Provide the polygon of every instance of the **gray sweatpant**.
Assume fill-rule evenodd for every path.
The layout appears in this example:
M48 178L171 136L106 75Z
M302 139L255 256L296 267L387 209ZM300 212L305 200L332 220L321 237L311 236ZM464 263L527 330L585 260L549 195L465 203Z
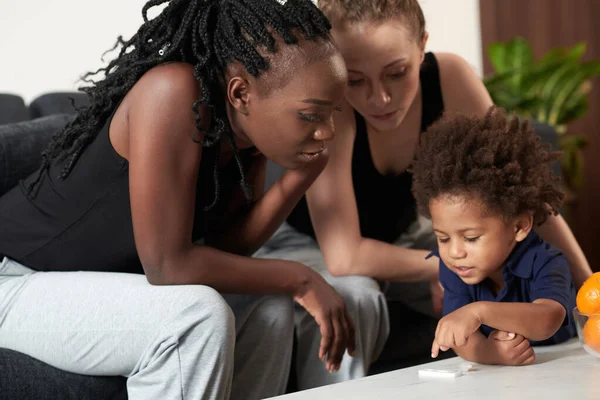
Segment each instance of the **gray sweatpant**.
M346 353L342 361L339 371L329 374L325 368L325 364L318 358L318 350L320 342L320 332L312 316L299 306L296 307L295 318L297 340L298 344L296 369L298 386L302 390L367 376L370 364L378 358L386 342L390 329L387 301L399 301L419 312L434 316L428 283L394 283L384 282L383 289L373 278L362 276L333 277L328 271L316 240L296 230L285 222L263 247L253 256L260 258L276 258L297 261L313 269L323 276L343 297L356 329L356 357L351 357ZM436 243L430 220L420 217L393 243L397 246L418 249L435 249Z
M330 374L325 367L325 363L319 359L318 353L321 337L319 329L313 317L300 306L296 307L295 318L297 341L297 353L296 368L298 389L303 390L367 376L369 366L379 356L389 333L389 320L386 301L377 282L371 278L362 276L335 277L328 273L320 249L312 238L297 231L285 222L273 236L254 256L260 258L277 258L297 261L315 270L323 276L325 280L337 290L344 300L349 313L355 325L356 353L354 358L345 353L338 371Z
M5 257L0 266L0 346L27 354L60 369L81 374L100 375L121 375L127 377L127 391L130 399L258 399L284 393L289 372L293 334L293 306L290 298L231 295L221 295L209 287L197 285L151 286L143 275L95 272L36 272Z

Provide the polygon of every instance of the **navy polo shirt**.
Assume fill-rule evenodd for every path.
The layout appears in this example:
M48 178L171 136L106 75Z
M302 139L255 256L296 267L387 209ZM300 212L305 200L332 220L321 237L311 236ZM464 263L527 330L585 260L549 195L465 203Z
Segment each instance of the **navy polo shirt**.
M505 285L497 296L492 292L489 278L475 285L469 285L462 281L459 276L446 266L439 256L439 249L433 252L427 257L436 256L440 259L440 281L445 290L443 305L443 315L446 315L470 303L479 301L502 302L532 302L538 299L549 299L557 301L565 307L566 316L562 326L553 336L543 341L529 341L534 345L541 345L561 343L576 335L573 313L576 303L576 294L568 262L562 253L556 248L541 239L538 234L532 231L525 240L517 244L505 263L502 274ZM483 325L479 329L487 337L495 328Z

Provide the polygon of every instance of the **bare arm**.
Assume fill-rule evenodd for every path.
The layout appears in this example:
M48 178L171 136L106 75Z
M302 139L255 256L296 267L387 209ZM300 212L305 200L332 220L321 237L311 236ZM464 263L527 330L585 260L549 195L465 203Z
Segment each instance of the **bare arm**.
M281 293L290 295L313 316L321 331L319 357L327 362L327 369L332 370L339 368L345 350L354 353L354 329L342 299L336 291L318 274L302 264L281 260L264 260L241 256L210 247L192 243L192 236L198 176L203 146L189 142L195 130L195 118L190 105L201 96L191 66L181 63L172 63L155 68L144 75L128 95L130 102L128 119L129 129L129 151L130 199L136 248L148 282L157 285L180 284L198 284L209 285L222 292L261 294ZM207 107L201 109L201 121L208 121Z
M329 271L334 275L365 275L384 280L405 281L419 281L432 280L437 277L438 263L436 259L424 260L428 252L401 248L388 243L361 237L358 214L351 175L351 161L355 130L354 118L352 108L346 104L342 112L335 116L336 137L329 146L330 156L328 164L307 192L307 198L312 222Z
M543 239L560 249L565 256L570 266L570 270L572 275L576 290L580 288L587 278L589 278L592 274L590 266L582 250L568 225L562 216L559 215L555 216L550 216L546 222L541 226L535 228Z
M261 155L248 172L248 181L254 189L255 201L251 208L222 229L218 234L207 239L206 243L223 250L242 255L251 255L271 237L275 231L284 221L300 199L327 163L327 154L325 151L316 162L308 164L299 170L288 171L263 195L265 177L266 159ZM238 202L244 209L245 199L241 195Z
M338 114L335 121L336 137L330 147L330 161L323 172L308 191L307 198L312 222L329 271L334 275L352 275L356 274L370 276L383 280L398 281L423 281L436 279L438 274L438 262L433 258L426 260L427 251L408 249L361 236L357 208L351 174L352 153L356 129L353 108L346 103L343 112ZM468 114L484 115L493 102L480 80L465 61L459 57L451 54L438 54L438 59L442 89L446 110L451 112L458 111Z
M470 115L484 116L489 109L494 104L480 77L476 75L472 67L460 56L450 53L436 53L435 55L438 62L440 74L440 80L444 104L445 113L458 113Z
M530 348L528 340L540 341L551 337L561 326L566 315L566 310L559 302L548 299L539 299L531 303L477 302L471 303L456 310L447 315L440 320L436 329L435 338L432 344L432 357L437 357L440 350L445 351L451 348L464 358L470 360L480 362L519 365L532 362L535 356ZM510 332L516 341L505 340L505 343L498 343L491 334L486 343L482 342L479 329L482 324L488 325L501 332Z
M460 357L468 361L484 364L496 364L497 362L496 358L489 347L487 339L480 331L476 331L469 337L466 345L461 347L453 347L454 352Z
M498 330L517 333L530 340L537 341L541 341L553 336L563 323L566 315L566 310L561 304L554 300L546 299L539 299L531 303L518 303L488 302L482 301L473 303L465 307L472 307L474 312L479 318L481 323L492 327Z
M192 244L192 237L198 172L202 155L202 146L191 142L192 134L196 128L190 104L200 97L199 88L188 66L181 64L171 64L154 69L145 75L130 93L129 122L129 152L130 198L136 247L149 283L157 284L207 284L221 291L248 293L280 293L299 294L309 278L305 268L299 264L280 260L257 260L228 253L211 247ZM207 112L203 109L202 121L209 121Z
M535 354L528 340L521 335L500 331L493 331L487 339L480 331L475 331L469 338L465 346L452 348L456 354L465 360L482 364L488 364L511 365L515 366L531 364L535 360Z

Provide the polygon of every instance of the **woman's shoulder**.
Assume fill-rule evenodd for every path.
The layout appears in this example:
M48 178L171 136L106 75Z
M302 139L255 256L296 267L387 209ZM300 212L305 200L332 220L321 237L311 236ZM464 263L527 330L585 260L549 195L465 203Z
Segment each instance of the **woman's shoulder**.
M471 114L484 115L493 103L481 79L477 74L474 68L462 57L456 54L441 52L434 53L439 68L440 84L446 112L457 112Z
M201 98L201 91L200 84L194 75L194 70L192 65L180 62L172 62L156 66L147 71L136 83L128 95L128 106L129 112L137 112L155 119L168 119L173 120L180 119L194 122L193 104ZM208 121L209 106L202 105L197 108L202 120Z
M200 98L200 84L194 76L194 70L192 65L181 62L171 62L158 65L147 71L138 81L135 86L138 91L142 92L146 95L153 95L168 102L172 97L185 98L189 99L194 98L196 100Z
M127 119L130 131L141 132L142 136L152 132L156 137L164 136L165 140L170 139L174 134L189 137L190 133L196 130L196 116L192 105L201 98L200 84L194 76L193 65L177 62L160 64L150 69L139 79L127 95ZM201 123L207 128L210 120L209 106L201 105L198 109Z

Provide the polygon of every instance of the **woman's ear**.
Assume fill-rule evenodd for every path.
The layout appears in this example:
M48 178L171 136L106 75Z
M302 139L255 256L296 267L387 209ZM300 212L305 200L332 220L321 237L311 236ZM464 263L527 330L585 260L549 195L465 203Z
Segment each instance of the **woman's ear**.
M245 115L248 115L249 88L249 82L241 76L235 76L230 78L227 86L227 97L229 102L234 109L239 112Z
M530 212L525 212L516 218L514 227L515 233L515 241L519 242L523 241L528 235L533 228L533 214Z
M421 40L420 46L422 57L422 62L423 60L427 42L429 37L429 33L426 31L425 30L423 37L422 42Z

